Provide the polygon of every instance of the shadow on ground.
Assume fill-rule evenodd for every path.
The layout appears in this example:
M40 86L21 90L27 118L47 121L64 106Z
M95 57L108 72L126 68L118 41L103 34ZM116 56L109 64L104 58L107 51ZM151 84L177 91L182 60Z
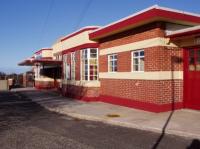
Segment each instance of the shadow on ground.
M104 124L103 123L86 121L77 119L49 111L38 104L34 102L25 95L30 94L39 100L45 99L45 102L51 102L51 100L57 100L60 94L38 91L27 91L25 92L4 92L0 93L0 143L1 149L13 149L18 148L23 149L27 148L32 149L46 148L51 149L61 148L62 149L70 148L71 149L80 149L78 148L87 149L123 149L121 148L130 149L148 149L152 147L159 136L159 134L146 131L139 130L120 127ZM167 135L163 135L162 139L161 139L157 148L184 149L198 149L199 145L199 140L192 140L175 136ZM57 106L62 103L62 99L61 101ZM73 104L70 101L69 104ZM64 97L60 97L61 99Z

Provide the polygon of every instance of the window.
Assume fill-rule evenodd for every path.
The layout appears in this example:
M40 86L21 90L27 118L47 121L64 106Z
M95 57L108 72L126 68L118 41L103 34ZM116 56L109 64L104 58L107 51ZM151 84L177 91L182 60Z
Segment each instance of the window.
M63 70L64 76L64 80L69 80L70 78L70 66L67 62L67 55L66 53L63 57Z
M144 50L140 50L136 51L133 51L132 54L132 62L133 66L132 64L132 70L135 71L144 71Z
M75 52L72 52L71 55L71 80L75 80Z
M108 58L108 71L111 72L117 72L117 54L111 54L113 55L109 55Z
M62 55L57 54L56 56L55 54L55 59L61 61L62 61Z
M189 49L189 56L188 54L189 58L189 71L200 71L200 49Z
M86 49L83 49L82 52L82 68L81 66L82 70L82 80L86 80L88 81L93 80L97 80L98 78L98 49L94 48L90 48Z

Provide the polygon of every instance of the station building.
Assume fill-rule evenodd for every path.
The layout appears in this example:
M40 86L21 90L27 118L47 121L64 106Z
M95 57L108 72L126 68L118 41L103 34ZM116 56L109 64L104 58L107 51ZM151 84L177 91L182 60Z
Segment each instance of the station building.
M198 92L200 88L200 15L192 13L176 10L155 5L132 15L102 27L95 26L85 27L58 40L51 48L52 56L50 59L44 59L44 55L39 60L34 56L34 67L39 63L41 69L51 67L62 68L60 78L60 86L63 95L88 101L101 101L124 106L131 107L154 112L160 112L184 108L200 110L200 95ZM57 78L53 77L54 83ZM26 60L23 64L28 64Z

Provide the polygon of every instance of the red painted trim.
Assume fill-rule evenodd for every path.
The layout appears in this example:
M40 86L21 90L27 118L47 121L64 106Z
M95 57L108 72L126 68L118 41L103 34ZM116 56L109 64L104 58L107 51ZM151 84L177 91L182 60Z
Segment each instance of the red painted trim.
M38 51L37 51L33 54L39 54L43 51L50 50L54 50L50 48L46 48L48 49L42 49Z
M167 36L168 37L173 38L177 37L186 36L198 34L200 33L200 29L197 30L189 31L175 34Z
M42 62L51 63L55 64L53 63L62 63L62 61L49 59L37 59L39 60L35 59L37 60L33 60L33 63L38 62Z
M190 15L181 13L164 10L154 8L152 9L137 15L121 21L106 27L99 30L93 32L89 34L89 38L92 39L99 39L103 36L105 37L114 32L122 30L139 23L150 21L152 20L152 21L166 20L170 19L173 21L178 21L176 20L183 21L194 23L200 23L200 17Z
M52 60L54 58L50 57L43 57L40 59L45 60Z
M99 27L91 27L87 28L84 28L80 30L65 37L60 40L62 42L68 39L81 33L86 31L93 30L97 29Z
M68 49L67 49L63 51L62 50L62 55L66 54L70 52L78 51L82 49L89 48L98 48L99 46L99 44L97 43L86 43L81 45Z
M138 109L147 111L154 112L156 113L169 111L183 108L183 104L182 102L178 102L173 104L166 104L158 105L160 104L147 103L133 100L120 98L118 97L106 96L102 95L98 97L88 97L82 96L84 97L76 96L71 97L70 95L66 95L63 91L63 96L66 96L75 99L84 101L89 102L99 101L116 105L124 106L126 107Z
M178 102L173 104L162 104L162 105L150 103L143 102L127 99L125 99L117 97L107 96L101 95L98 99L98 101L100 101L113 104L127 107L139 109L147 111L159 113L160 112L170 111L172 110L179 109L183 108L183 104L182 102Z

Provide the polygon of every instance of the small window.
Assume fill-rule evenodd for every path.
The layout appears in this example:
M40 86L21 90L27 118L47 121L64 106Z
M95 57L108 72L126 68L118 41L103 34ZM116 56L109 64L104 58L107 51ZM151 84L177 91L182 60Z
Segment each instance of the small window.
M133 66L132 70L135 71L144 71L144 50L139 50L137 51L133 51L132 54L132 64L133 62L132 68Z
M111 54L113 55L109 55L108 58L108 68L109 72L117 72L117 54Z

